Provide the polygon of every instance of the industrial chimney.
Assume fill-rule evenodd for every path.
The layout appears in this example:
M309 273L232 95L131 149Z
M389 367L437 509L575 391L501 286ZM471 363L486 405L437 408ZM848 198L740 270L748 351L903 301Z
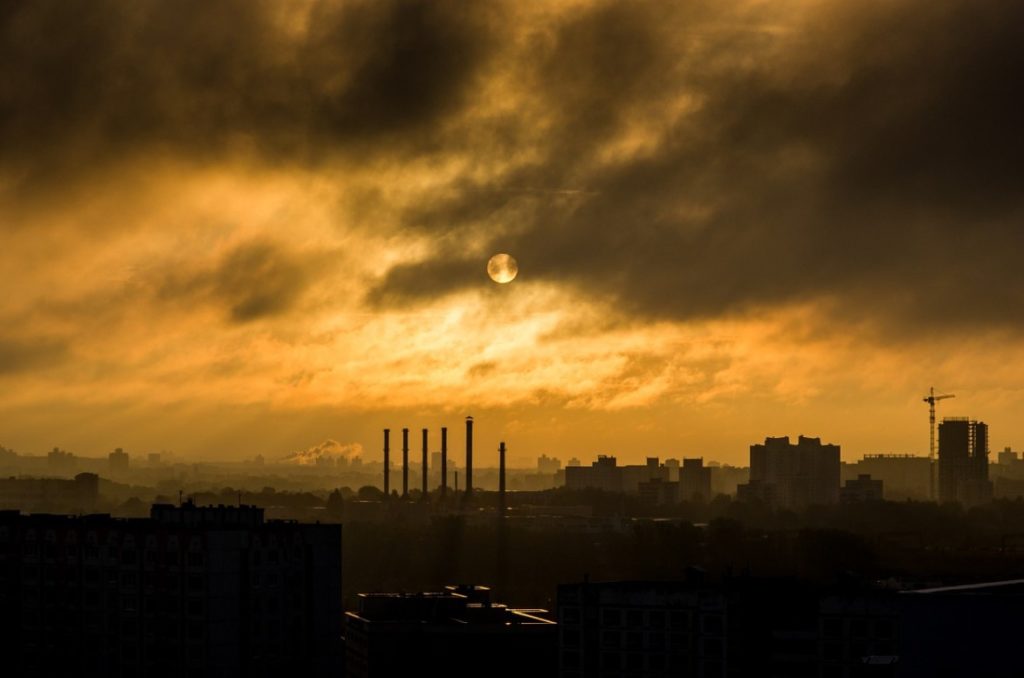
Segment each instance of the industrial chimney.
M503 440L499 446L499 515L504 518L506 511L506 446Z
M384 430L384 482L384 492L385 498L389 497L390 487L390 469L389 446L389 436L390 430L386 428Z
M441 431L441 486L440 490L442 499L445 498L447 491L447 428L442 426Z
M471 495L473 490L472 473L473 468L472 464L473 442L473 420L472 416L466 416L466 458L465 481L465 493L467 500Z
M424 428L422 432L422 500L426 500L428 497L428 429Z
M408 442L408 438L409 428L403 428L403 486L402 498L407 498L408 494L408 453L409 449Z

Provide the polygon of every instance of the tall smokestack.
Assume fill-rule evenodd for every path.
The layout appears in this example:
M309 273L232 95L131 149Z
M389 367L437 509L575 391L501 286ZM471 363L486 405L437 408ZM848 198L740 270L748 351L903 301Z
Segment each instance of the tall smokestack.
M385 498L390 497L390 475L389 438L390 430L385 427L384 432L384 492Z
M409 428L403 428L403 486L402 497L407 499L408 493L408 453L409 449L408 444L408 436Z
M446 496L447 490L447 428L442 426L441 431L441 486L440 490L442 499Z
M428 497L428 429L424 428L422 431L422 495L421 499L425 501Z
M471 495L473 490L472 473L473 468L472 464L473 442L473 420L472 416L466 416L466 458L465 481L465 491L467 500Z
M506 510L506 446L503 440L499 446L499 516L504 517Z

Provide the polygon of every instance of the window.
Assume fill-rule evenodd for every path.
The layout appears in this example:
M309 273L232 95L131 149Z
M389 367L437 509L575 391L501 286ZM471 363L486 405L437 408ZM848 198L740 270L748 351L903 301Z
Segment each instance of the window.
M723 626L724 626L722 617L718 615L708 615L710 616L705 616L703 620L704 632L708 634L719 635L723 634Z
M602 647L613 648L619 647L621 642L619 631L602 631L601 638Z

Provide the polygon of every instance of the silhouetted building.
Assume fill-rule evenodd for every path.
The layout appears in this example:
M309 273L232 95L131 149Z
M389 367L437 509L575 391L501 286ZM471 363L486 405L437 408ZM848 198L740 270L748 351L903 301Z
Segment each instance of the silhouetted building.
M882 480L884 487L884 498L891 501L900 501L909 500L928 501L931 484L930 477L932 462L928 457L903 454L868 454L857 462L843 464L841 477L845 480L854 479L862 474L870 475L873 479Z
M537 460L537 472L542 474L555 475L562 467L561 459L549 457L546 455L541 455Z
M663 466L668 469L668 480L674 482L679 480L679 475L680 463L678 459L669 458L663 462Z
M639 495L646 503L659 506L677 504L680 499L680 482L667 481L661 478L655 478L653 479L639 483L638 490Z
M723 677L728 676L816 676L817 594L790 581L740 579L717 585L703 585L700 575L692 581L632 581L560 585L558 589L559 669L561 678L586 678L611 675L644 678L665 678L675 676Z
M957 501L968 507L992 501L992 486L988 476L988 428L985 423L962 418L944 418L938 428L939 448L938 458L939 500L943 502Z
M622 482L621 469L617 465L617 459L613 456L599 455L590 467L580 466L570 466L566 468L566 488L580 490L589 488L603 490L609 492L622 492Z
M998 453L998 464L1005 466L1015 466L1021 464L1020 456L1009 447L1005 447L1004 450Z
M68 474L72 473L77 466L77 460L74 454L55 447L47 455L47 465L50 471L55 473Z
M1021 673L1016 624L1024 597L1024 580L901 591L844 587L816 588L792 579L758 579L741 577L710 584L699 582L620 582L561 585L558 590L559 670L561 678L586 678L611 675L650 678L673 676L725 676L929 678L937 676L1018 677Z
M557 626L545 610L509 608L491 601L489 588L477 586L448 586L444 591L425 593L359 593L357 612L346 612L346 675L352 678L389 678L393 676L438 675L455 678L485 676L514 677L555 675L557 662Z
M839 594L823 596L820 605L820 671L822 676L881 676L899 678L932 678L938 676L985 676L989 678L1009 678L1021 675L1017 620L1024 601L1024 579L903 591L871 591L858 594Z
M149 519L116 519L103 515L78 517L0 512L0 652L9 675L204 676L336 675L340 672L341 572L341 527L264 521L263 510L253 507L198 507L188 503L182 506L154 505Z
M679 495L682 501L708 501L711 497L711 467L704 467L703 458L684 458L682 466L678 469L680 490Z
M819 438L799 436L797 444L792 444L787 436L775 438L767 437L764 444L755 444L750 447L750 482L738 487L738 497L742 499L756 498L785 508L801 508L811 505L833 504L838 502L840 479L840 446L832 444L822 444Z
M615 456L600 455L590 467L569 465L565 470L565 486L571 489L597 489L609 492L624 492L638 495L642 484L656 479L669 482L669 469L660 464L658 457L647 457L645 465L634 465L618 466Z
M709 462L711 485L711 493L712 497L718 494L736 495L738 486L749 482L749 466L744 466L740 467L728 465L721 465L714 462Z
M108 455L108 467L111 472L126 472L129 468L130 456L124 452L122 448L117 448Z
M0 479L0 509L11 510L80 513L87 513L95 510L98 497L99 476L91 473L80 473L71 480L45 478L47 479L19 478Z
M849 504L882 501L884 497L883 484L882 480L873 479L869 474L860 474L857 479L848 479L840 491L840 503Z

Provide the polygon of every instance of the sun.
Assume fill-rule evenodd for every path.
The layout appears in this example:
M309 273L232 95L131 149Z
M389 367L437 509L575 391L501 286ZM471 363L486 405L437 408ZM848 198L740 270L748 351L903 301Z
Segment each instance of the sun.
M491 257L487 265L487 272L490 278L495 282L501 284L508 284L516 278L518 271L517 260L510 255L505 253L498 253Z

